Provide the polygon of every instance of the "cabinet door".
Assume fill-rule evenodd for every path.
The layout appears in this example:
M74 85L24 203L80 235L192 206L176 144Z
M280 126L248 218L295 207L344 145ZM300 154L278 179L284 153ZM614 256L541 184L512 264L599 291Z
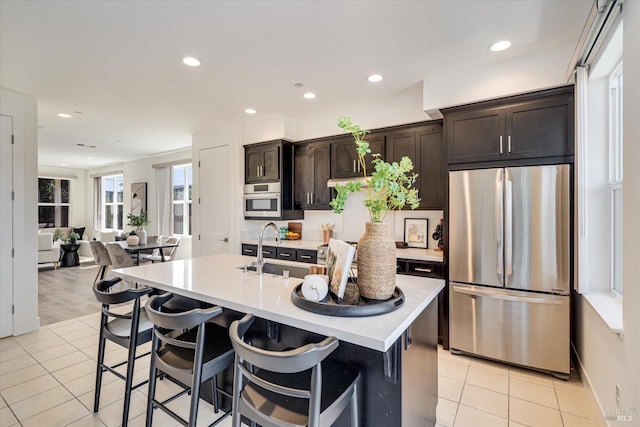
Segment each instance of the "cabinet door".
M294 165L295 169L294 174L294 205L297 210L308 208L307 207L310 201L309 195L311 186L310 183L311 176L310 172L311 166L309 145L296 145L294 156Z
M416 140L416 132L415 128L411 128L391 133L387 136L386 159L387 162L398 162L405 156L409 157L415 166L417 164L418 160Z
M331 191L327 186L327 182L330 177L330 143L321 143L310 147L310 161L311 165L310 172L311 176L310 181L311 189L310 204L307 208L316 209L329 209L329 203L331 199Z
M419 148L419 156L416 162L416 171L419 175L415 185L418 189L421 200L419 209L443 209L445 185L444 168L445 162L443 144L442 126L438 125L422 129L416 132L416 138Z
M449 164L499 160L506 149L505 132L505 108L499 107L453 113L445 117L445 123L447 131L447 140L448 160Z
M245 183L251 183L260 181L260 169L262 165L263 159L263 153L261 149L245 147Z
M271 146L264 147L263 152L263 166L261 180L264 181L274 181L279 180L280 176L280 167L279 163L280 153L280 148L279 144Z
M257 245L246 244L242 244L242 255L251 256L257 256Z
M510 159L560 156L573 155L573 96L565 95L526 103L506 108L506 130L507 140L506 151Z
M356 147L353 137L349 137L332 142L331 147L331 178L342 178L363 177L363 172L361 166L358 162ZM383 160L385 157L385 136L381 135L369 134L366 138L372 154L380 154ZM372 164L373 156L368 154L365 158L367 171L367 175L371 175L374 169Z

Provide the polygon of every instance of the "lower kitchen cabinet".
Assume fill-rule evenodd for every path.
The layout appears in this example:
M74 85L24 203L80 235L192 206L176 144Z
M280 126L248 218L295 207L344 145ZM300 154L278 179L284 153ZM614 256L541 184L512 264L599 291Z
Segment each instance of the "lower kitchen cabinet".
M242 244L242 255L251 256L257 256L258 252L257 245L247 244ZM276 258L277 252L277 248L270 246L263 246L262 248L263 258Z
M397 273L401 274L424 277L435 278L444 278L443 264L442 262L432 261L425 261L397 258Z
M263 246L263 258L273 258L297 262L314 264L317 263L317 250L289 248L285 246ZM251 244L242 244L242 255L251 256L257 256L257 245Z

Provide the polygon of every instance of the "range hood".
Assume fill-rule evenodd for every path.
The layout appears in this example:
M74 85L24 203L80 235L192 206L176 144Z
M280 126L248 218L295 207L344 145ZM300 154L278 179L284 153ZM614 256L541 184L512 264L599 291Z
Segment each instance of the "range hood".
M367 180L363 177L359 177L361 178L347 178L333 179L329 179L327 182L327 187L331 188L335 188L336 184L345 185L350 182L357 182L361 183L362 188L366 188L367 186Z

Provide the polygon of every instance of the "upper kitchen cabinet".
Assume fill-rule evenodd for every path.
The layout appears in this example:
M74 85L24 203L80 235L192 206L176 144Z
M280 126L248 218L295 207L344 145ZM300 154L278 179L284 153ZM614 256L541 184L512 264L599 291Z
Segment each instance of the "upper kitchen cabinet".
M363 172L359 163L354 138L351 136L334 139L331 143L331 178L335 179L344 178L363 177ZM385 135L381 134L371 133L364 138L368 142L372 154L379 153L384 161L385 151ZM373 170L373 166L371 162L374 156L366 155L366 166L369 176Z
M444 201L444 170L443 129L441 121L427 124L412 126L389 132L386 136L386 162L399 162L403 156L408 156L412 161L418 177L415 186L418 190L421 200L419 209L443 209Z
M254 144L245 146L245 184L264 182L267 181L278 181L280 178L280 159L281 141L272 141L270 142Z
M294 201L295 209L312 209L323 210L330 209L329 203L331 200L331 189L327 187L327 182L330 177L330 158L331 146L329 141L321 141L323 142L303 143L296 144L294 159L295 157Z
M559 161L566 161L568 156L573 156L574 136L573 85L540 91L463 106L455 107L443 110L447 148L447 158L449 164L514 161L527 159L556 157Z

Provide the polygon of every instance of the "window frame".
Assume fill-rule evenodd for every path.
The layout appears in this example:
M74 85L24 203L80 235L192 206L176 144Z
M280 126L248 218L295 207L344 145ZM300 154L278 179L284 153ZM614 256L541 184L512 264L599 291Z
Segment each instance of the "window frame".
M191 218L193 201L192 199L193 179L193 163L182 163L180 164L171 165L171 180L170 184L171 204L171 226L172 234L178 236L191 236L192 230ZM183 194L184 196L182 200L175 200L175 186L176 170L179 168L185 168L182 177L184 183ZM183 216L182 227L183 225L182 233L176 232L176 224L175 207L182 205ZM184 218L188 218L185 222Z
M623 61L621 60L613 69L609 76L609 118L608 122L609 128L609 168L610 220L611 256L610 261L611 271L609 290L615 297L621 299L623 295L622 258L623 228L623 218L622 214L623 204L623 88Z
M113 174L111 175L107 175L100 177L101 181L101 199L100 203L101 217L101 223L100 225L101 231L113 231L120 232L124 230L124 174ZM113 178L114 184L114 196L112 202L107 202L105 181ZM112 223L116 227L107 227L107 206L113 206L111 218ZM122 214L120 220L121 224L118 224L118 207L121 207ZM120 192L118 191L117 187L119 183L123 186ZM118 193L122 193L122 200L118 201Z
M58 177L44 176L38 176L38 222L40 225L40 213L39 211L40 207L54 207L56 211L54 217L54 223L49 228L56 227L54 228L68 227L71 218L71 179ZM53 180L54 182L54 202L40 202L40 179ZM68 186L68 202L62 202L62 181L66 181ZM60 216L62 211L57 208L67 207L67 212L66 225L64 225L61 217ZM48 222L46 226L50 226Z

